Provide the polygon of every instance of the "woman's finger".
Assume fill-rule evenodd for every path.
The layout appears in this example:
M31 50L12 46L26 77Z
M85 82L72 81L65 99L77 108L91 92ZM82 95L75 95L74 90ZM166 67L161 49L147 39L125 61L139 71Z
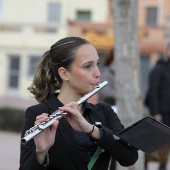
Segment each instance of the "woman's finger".
M46 115L41 116L37 117L35 123L34 122L35 125L42 122L46 121L48 118L48 116Z
M51 128L51 132L54 136L56 134L56 130L58 126L59 122L57 119L53 124Z
M37 120L45 116L49 116L48 115L47 113L44 113L36 117L36 121Z
M68 112L66 113L72 113L72 114L76 113L76 112L78 109L78 104L75 102L71 102L62 107L59 107L60 110L66 112L64 113Z

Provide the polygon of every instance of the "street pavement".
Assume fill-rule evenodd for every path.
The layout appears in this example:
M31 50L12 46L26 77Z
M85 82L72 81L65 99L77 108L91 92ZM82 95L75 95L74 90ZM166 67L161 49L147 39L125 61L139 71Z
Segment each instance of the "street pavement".
M20 146L20 134L16 133L15 133L0 131L0 170L18 170L19 168L19 164ZM148 166L148 170L158 170L158 164L155 162L149 162ZM170 170L170 160L167 166L167 170Z
M19 168L19 163L20 145L20 134L7 132L0 131L0 170L18 170Z

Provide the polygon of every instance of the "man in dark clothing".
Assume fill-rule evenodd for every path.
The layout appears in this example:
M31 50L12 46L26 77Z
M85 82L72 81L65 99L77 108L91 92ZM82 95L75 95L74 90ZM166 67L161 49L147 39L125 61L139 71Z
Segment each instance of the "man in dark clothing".
M149 85L148 92L146 97L145 104L148 108L151 115L152 116L157 120L162 122L167 125L170 126L170 42L166 47L164 56L159 60L157 62L153 69L151 71L149 77ZM166 145L157 152L158 153L162 154L158 156L161 158L158 161L160 162L160 166L159 170L164 170L166 169L166 165L168 160L169 146ZM166 152L162 153L163 152L163 148Z

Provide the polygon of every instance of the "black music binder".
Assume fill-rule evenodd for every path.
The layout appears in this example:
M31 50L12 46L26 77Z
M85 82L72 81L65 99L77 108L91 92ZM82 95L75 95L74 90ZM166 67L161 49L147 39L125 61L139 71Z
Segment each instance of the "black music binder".
M128 127L123 130L116 135L120 138L120 140L133 147L137 148L137 149L142 151L147 154L149 154L153 152L169 142L170 142L170 127L169 127L162 123L154 119L153 117L149 116L142 119Z

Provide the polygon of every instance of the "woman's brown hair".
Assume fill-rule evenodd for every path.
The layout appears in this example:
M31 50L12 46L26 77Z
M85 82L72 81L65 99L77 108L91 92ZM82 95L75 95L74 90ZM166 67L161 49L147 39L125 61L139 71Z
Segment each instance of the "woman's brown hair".
M90 43L86 40L82 38L78 37L66 37L56 42L56 43L51 46L50 50L46 51L42 57L37 65L33 81L31 85L28 89L34 96L36 100L40 103L44 103L51 95L55 93L55 91L60 89L62 83L62 79L60 77L58 73L58 68L63 67L66 69L70 69L70 67L72 63L75 59L75 54L77 49L81 46L85 44L89 44Z

